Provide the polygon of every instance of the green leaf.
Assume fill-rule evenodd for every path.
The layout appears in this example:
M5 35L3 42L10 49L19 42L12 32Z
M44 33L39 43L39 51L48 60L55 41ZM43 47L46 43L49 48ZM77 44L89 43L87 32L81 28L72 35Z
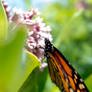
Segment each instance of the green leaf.
M19 85L20 86L16 89L20 90L18 89L21 88L26 80L27 80L28 77L35 68L39 66L40 68L41 63L36 56L31 53L27 51L25 51L26 53L26 60L23 62L25 62L24 66L23 63L20 69L22 71L22 75L21 74L18 76L22 76L20 78L20 81L18 81ZM23 67L24 67L24 68L23 69Z
M26 76L30 74L30 71L31 73L33 69L38 66L40 67L41 63L36 56L31 53L27 51L26 50L27 56L28 57L26 62L27 68L27 72ZM31 64L31 69L30 67Z
M33 54L29 52L24 50L24 45L26 34L26 30L23 28L18 28L18 29L13 31L13 32L9 34L9 38L8 38L7 42L6 42L1 45L0 46L0 76L1 74L0 79L0 92L6 92L6 90L10 92L14 92L18 91L20 87L21 87L32 71L35 67L40 66L41 63L40 62L37 58L37 57L33 55Z
M0 1L0 40L5 40L7 36L7 27L8 29L7 18L6 13L1 2L1 0Z
M23 86L20 88L19 92L43 92L47 78L47 74L48 70L46 69L42 70L44 71L39 71L39 70L38 66L36 69L34 69L28 78L25 82Z
M19 71L18 71L22 62L22 56L24 44L24 41L26 33L24 29L20 28L19 28L16 33L16 35L12 35L11 37L11 41L10 39L6 40L8 41L6 42L1 45L0 46L0 92L5 92L6 90L10 92L14 92L16 87L14 87L16 83L13 83L16 81L13 81L18 79L16 77ZM15 29L14 31L16 31Z
M92 92L92 81L91 83L92 79L92 73L85 81L86 84L89 90L89 92Z

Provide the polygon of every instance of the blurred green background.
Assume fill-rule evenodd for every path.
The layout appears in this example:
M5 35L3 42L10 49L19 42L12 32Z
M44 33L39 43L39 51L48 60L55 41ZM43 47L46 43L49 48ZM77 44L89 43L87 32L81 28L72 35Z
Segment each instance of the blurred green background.
M64 55L72 65L85 81L85 83L87 86L90 92L92 92L92 50L92 0L51 0L30 0L21 0L19 1L15 0L14 2L11 0L7 0L10 5L14 7L14 6L22 8L26 10L32 7L38 7L41 12L41 17L43 17L46 24L50 25L52 29L51 33L53 37L53 43ZM39 71L39 68L34 68L37 67L39 65L36 60L36 65L35 67L31 69L32 73L30 75L24 83L22 81L22 88L20 85L20 89L19 92L60 92L58 88L52 82L49 75L48 68L46 68L42 71ZM9 58L7 59L11 61L15 58L20 61L22 60L19 60L22 54L22 49L20 51L20 48L22 48L26 33L25 34L23 30L22 33L22 37L21 39L17 32L14 41L17 42L17 41L21 44L15 49L16 48L12 48L12 52L10 53L15 53L15 55L16 55L15 51L17 50L20 56L12 57L11 60ZM7 45L3 48L1 45L0 50L1 56L2 56L2 52L6 53L6 55L4 54L3 56L5 57L9 57L7 53L9 50L7 46ZM22 71L23 72L20 68L19 70L21 71L17 74L13 75L18 77L19 76L24 73L18 74ZM12 46L10 45L13 44L13 47L16 46L17 43L15 43L14 45L12 41L8 46ZM11 85L13 85L12 81L11 84L8 85L11 91L12 92L13 89L10 88ZM3 70L3 67L1 67L1 74ZM17 66L21 64L21 61L20 64L16 62ZM14 70L16 72L17 70L13 66ZM13 78L17 81L19 80L17 78ZM7 87L8 81L3 85L7 84L6 85ZM11 69L9 67L8 71L8 73ZM6 78L6 80L11 80L8 78ZM0 56L0 60L4 60L1 58ZM11 67L13 65L15 65L11 63ZM2 80L0 85L1 87L2 82ZM15 81L13 82L17 84ZM33 56L31 55L30 55L28 56ZM8 75L6 74L5 74L6 76ZM18 2L19 2L21 3L17 3ZM27 69L30 70L29 68ZM2 75L1 78L3 77ZM6 51L5 49L6 47Z

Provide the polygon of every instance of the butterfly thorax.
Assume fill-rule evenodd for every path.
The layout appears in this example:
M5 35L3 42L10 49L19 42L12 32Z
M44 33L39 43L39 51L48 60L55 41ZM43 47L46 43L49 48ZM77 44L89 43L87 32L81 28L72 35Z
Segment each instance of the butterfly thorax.
M45 54L44 57L45 55L48 59L49 57L48 53L51 52L49 53L53 53L53 46L49 40L47 39L45 39L45 47L44 52L45 50Z

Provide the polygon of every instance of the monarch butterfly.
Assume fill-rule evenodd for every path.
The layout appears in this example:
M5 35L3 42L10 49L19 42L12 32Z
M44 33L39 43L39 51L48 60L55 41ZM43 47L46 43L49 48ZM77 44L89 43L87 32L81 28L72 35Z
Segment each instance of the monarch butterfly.
M58 86L61 91L62 92L89 92L86 86L80 76L70 64L62 54L56 49L48 39L45 39L45 56L47 59L48 66L51 78L54 83Z

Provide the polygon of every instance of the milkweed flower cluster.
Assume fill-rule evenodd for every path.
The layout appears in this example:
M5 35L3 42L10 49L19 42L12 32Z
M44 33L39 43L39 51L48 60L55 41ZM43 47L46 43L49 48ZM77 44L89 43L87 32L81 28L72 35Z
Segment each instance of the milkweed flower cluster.
M25 48L32 53L37 56L37 58L41 61L42 61L42 57L44 57L44 49L41 49L45 47L44 39L46 38L50 40L51 41L52 41L52 37L50 33L51 29L50 26L48 26L44 23L42 18L38 15L40 15L40 13L37 8L33 8L28 11L26 11L26 12L20 9L14 8L11 10L13 11L13 15L11 15L9 19L10 19L10 21L15 23L18 24L22 24L26 26L27 26L27 37L26 44ZM42 67L45 67L46 65L46 64L42 62L43 63ZM8 18L8 15L6 11L6 13ZM6 8L4 9L6 10Z
M18 9L14 8L14 14L12 18L11 19L12 21L17 23L22 24L27 26L28 30L27 29L28 37L26 43L26 49L31 52L37 56L39 60L41 60L44 54L43 53L43 49L45 44L44 43L44 38L49 38L47 39L52 40L51 33L50 35L51 28L44 23L43 24L43 19L39 17L39 13L40 14L38 10L39 9L30 9L29 11L25 12L20 9Z

